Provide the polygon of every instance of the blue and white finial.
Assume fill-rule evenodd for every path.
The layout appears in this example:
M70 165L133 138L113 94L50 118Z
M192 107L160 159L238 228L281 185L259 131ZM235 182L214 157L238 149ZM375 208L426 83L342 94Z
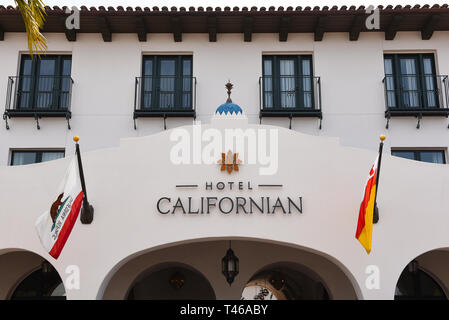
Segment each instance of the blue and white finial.
M226 102L218 107L215 113L215 114L224 115L234 115L243 114L243 112L241 108L236 104L232 103L232 101L230 97L232 88L233 88L233 84L228 81L228 82L225 86L227 89L228 98Z

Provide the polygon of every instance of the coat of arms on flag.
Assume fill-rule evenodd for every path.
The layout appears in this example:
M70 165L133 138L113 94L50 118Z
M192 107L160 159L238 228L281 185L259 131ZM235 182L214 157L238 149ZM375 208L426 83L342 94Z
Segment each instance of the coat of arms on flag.
M70 163L65 176L56 194L54 202L49 206L49 210L43 213L37 220L35 225L41 242L44 247L51 256L57 260L70 234L82 207L83 199L83 194L79 176L77 171L75 158L73 158Z

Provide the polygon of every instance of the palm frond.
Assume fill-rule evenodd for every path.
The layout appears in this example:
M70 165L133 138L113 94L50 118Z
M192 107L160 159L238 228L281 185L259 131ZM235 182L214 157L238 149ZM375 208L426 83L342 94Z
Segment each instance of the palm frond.
M33 55L35 51L39 56L39 52L46 51L47 47L46 39L43 35L40 30L43 26L45 21L45 11L43 2L40 0L15 0L16 3L20 11L25 25L27 36L30 55Z

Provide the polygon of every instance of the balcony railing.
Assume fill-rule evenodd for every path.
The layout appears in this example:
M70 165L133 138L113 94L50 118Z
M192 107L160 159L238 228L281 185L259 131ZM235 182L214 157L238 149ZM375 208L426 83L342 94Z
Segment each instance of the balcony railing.
M6 128L9 129L8 120L13 117L32 117L36 119L38 129L40 130L39 119L43 117L62 117L66 119L70 130L71 106L71 98L73 79L69 76L10 76L8 79L6 100L5 111L2 118L6 121Z
M320 77L312 76L281 76L277 77L267 76L263 76L259 78L259 90L260 118L267 117L286 117L290 118L290 129L292 117L316 117L320 119L320 130L321 128L322 113L321 106L321 81Z
M388 130L390 116L414 116L418 118L417 129L420 125L420 119L424 116L449 116L449 81L447 75L425 75L421 76L411 75L403 75L399 76L391 75L386 75L382 81L384 85L385 104L386 106L385 116L387 119L387 128Z
M135 82L134 115L134 127L136 130L136 119L140 117L164 117L164 128L166 128L165 118L170 117L191 117L196 118L196 77L188 76L159 76L157 77L149 76L143 77L136 77Z

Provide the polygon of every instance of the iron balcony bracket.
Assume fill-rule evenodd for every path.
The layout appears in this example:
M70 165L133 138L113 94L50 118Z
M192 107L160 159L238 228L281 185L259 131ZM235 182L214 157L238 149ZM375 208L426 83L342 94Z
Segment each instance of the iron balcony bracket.
M420 129L420 122L422 118L422 114L420 114L416 117L418 118L416 129Z
M66 118L68 126L68 130L71 130L70 122L70 118L68 114L67 113Z
M134 123L134 129L137 130L136 122L136 118L134 115L133 119Z
M322 128L322 117L320 117L319 122L319 130L323 129Z
M164 125L164 130L166 130L166 120L167 116L165 112L163 115Z
M36 114L35 113L34 117L36 121L38 131L39 129L40 131L39 118L37 114Z
M388 114L387 119L386 128L388 131L389 127L390 117Z
M292 115L290 112L289 119L289 129L292 129Z
M3 119L5 120L6 124L6 129L9 130L10 128L8 122L8 116L5 112L3 115Z

